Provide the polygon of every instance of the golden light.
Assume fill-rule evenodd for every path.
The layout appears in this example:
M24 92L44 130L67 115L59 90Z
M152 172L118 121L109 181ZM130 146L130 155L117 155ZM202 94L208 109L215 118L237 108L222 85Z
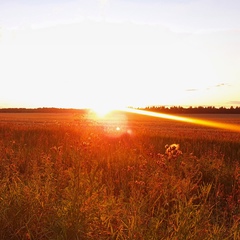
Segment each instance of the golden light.
M203 126L221 129L240 133L240 125L238 124L232 124L220 122L201 119L186 117L174 115L143 110L136 109L132 108L119 108L115 107L115 108L106 107L102 108L98 107L100 108L95 108L94 110L98 117L103 119L103 122L106 129L111 129L111 126L115 126L114 129L115 132L126 132L130 134L132 133L130 129L128 129L127 125L127 120L126 115L124 118L124 114L119 113L124 112L142 115L159 118L167 119L175 121L185 122L191 124L201 125Z
M123 111L131 113L137 114L154 117L161 118L169 119L171 120L184 122L193 124L202 125L204 126L216 128L228 130L236 132L240 132L240 125L234 124L223 123L219 122L206 120L193 118L187 117L178 116L167 114L154 112L142 110L135 109L129 108L125 108Z
M96 115L97 118L108 118L106 117L112 113L112 112L117 111L124 109L125 108L123 108L118 105L114 103L110 104L112 103L102 103L100 102L99 104L95 104L91 109Z
M108 114L111 113L114 109L108 106L100 106L92 108L92 111L98 116L96 117L103 118Z

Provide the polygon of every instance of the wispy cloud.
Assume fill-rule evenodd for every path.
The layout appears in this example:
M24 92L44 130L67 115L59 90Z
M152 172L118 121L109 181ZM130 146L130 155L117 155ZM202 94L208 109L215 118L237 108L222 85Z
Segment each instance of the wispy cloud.
M229 84L225 83L221 83L214 86L216 87L220 87L229 86Z
M223 87L230 86L228 83L221 83L214 85L206 87L207 88L192 88L186 89L187 92L191 92L205 90L211 90L211 89Z
M227 83L218 83L220 84L215 84L217 85L207 87L205 90L210 90L215 88L219 88L231 86Z

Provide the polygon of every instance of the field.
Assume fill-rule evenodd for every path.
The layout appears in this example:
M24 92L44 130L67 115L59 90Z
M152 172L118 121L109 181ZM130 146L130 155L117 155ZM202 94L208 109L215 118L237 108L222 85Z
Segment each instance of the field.
M220 129L157 118L117 112L102 119L98 118L92 113L84 115L79 114L29 113L0 113L0 239L32 239L43 240L47 239L92 240L96 239L163 240L202 239L236 240L240 238L240 133ZM193 118L205 118L215 121L240 125L240 115L194 115Z

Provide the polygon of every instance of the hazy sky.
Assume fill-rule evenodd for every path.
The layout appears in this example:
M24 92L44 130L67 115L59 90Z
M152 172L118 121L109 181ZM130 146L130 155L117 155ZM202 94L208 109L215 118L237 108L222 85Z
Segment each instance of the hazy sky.
M234 106L240 105L240 0L79 0L0 0L0 107L89 107L101 105L125 106L174 105L193 106L197 105Z

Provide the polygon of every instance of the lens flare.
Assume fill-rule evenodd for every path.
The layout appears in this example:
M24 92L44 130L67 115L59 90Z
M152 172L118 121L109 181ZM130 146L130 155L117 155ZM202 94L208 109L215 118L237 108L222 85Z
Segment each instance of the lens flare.
M143 115L153 117L168 119L176 121L186 122L187 123L201 125L215 128L228 130L236 132L240 132L240 125L234 124L223 123L212 121L200 119L193 118L187 117L178 116L162 113L153 112L144 110L135 109L129 108L125 108L120 110L131 113Z

